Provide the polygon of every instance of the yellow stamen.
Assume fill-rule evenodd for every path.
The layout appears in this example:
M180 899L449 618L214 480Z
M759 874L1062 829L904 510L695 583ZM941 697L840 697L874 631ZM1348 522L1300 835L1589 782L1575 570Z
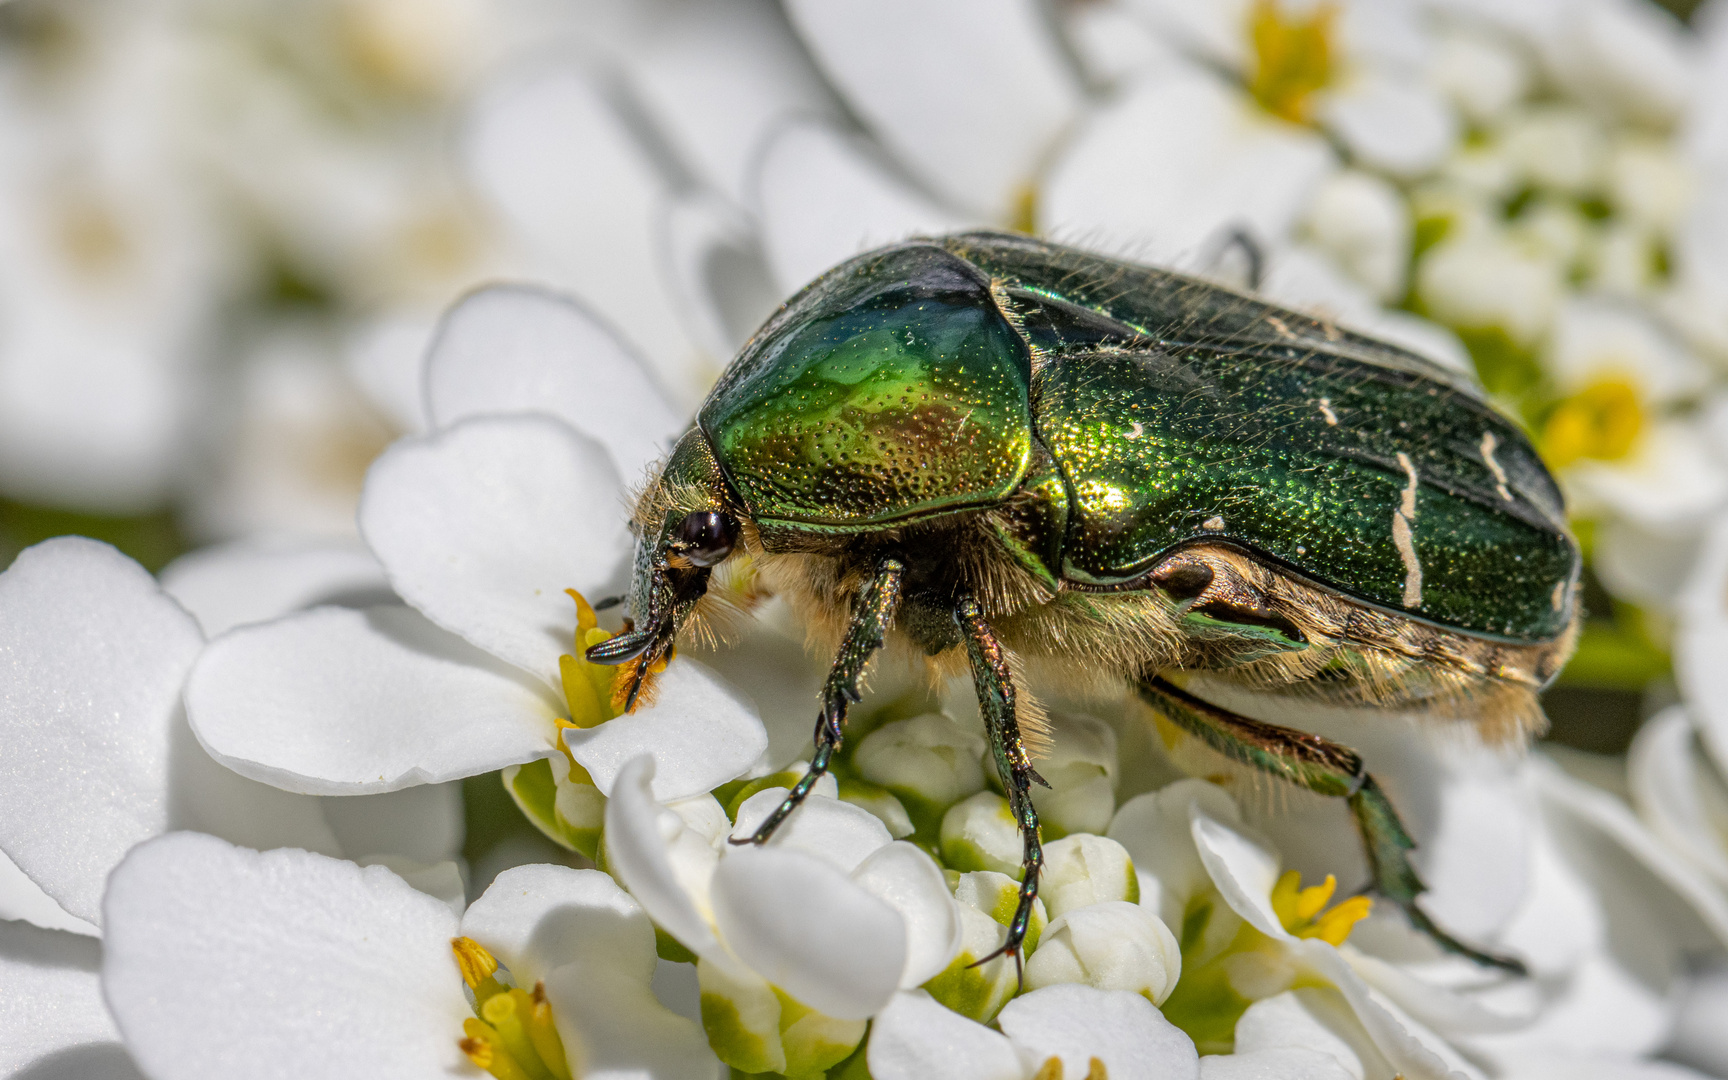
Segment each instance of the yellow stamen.
M496 1031L502 1047L533 1080L551 1080L552 1074L540 1060L540 1055L529 1034L526 1021L532 1014L533 1006L527 994L518 988L498 995L485 1002L480 1011L483 1019Z
M597 625L597 615L584 596L574 589L566 589L566 593L574 600L577 610L577 623L573 638L574 654L560 656L560 673L570 718L569 726L591 728L613 718L620 711L613 706L614 686L619 669L589 663L585 657L588 648L610 639L613 635Z
M1312 928L1311 935L1336 946L1344 943L1357 923L1364 919L1371 913L1372 901L1368 896L1354 896L1343 901L1319 917Z
M452 938L451 944L464 981L471 990L478 989L481 984L490 979L498 969L499 965L495 958L480 944L468 937Z
M1249 30L1255 58L1247 88L1269 113L1299 124L1310 119L1313 94L1327 85L1333 76L1331 41L1338 7L1332 3L1320 3L1305 17L1298 13L1285 14L1277 0L1256 0L1250 16Z
M1299 871L1291 870L1282 874L1271 892L1271 902L1274 912L1286 930L1300 938L1318 938L1338 946L1347 939L1355 924L1368 916L1373 902L1365 895L1349 898L1321 914L1336 892L1336 878L1329 874L1322 884L1301 888Z
M464 1021L464 1031L467 1037L459 1041L458 1046L474 1064L500 1080L535 1080L502 1046L496 1031L480 1020L469 1018Z
M1631 453L1645 425L1645 415L1637 388L1629 379L1609 377L1597 380L1558 404L1543 425L1540 442L1543 457L1551 467L1560 468L1585 458L1609 461L1619 460Z
M551 1007L545 996L543 983L537 983L531 995L531 1006L527 1018L527 1031L536 1051L556 1080L573 1080L563 1043L553 1020Z

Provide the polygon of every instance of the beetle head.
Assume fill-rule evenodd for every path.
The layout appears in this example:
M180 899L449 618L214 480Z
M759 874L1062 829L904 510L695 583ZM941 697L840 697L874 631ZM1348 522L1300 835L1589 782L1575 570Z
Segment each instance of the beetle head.
M670 655L677 636L707 590L712 570L740 545L741 518L702 431L693 427L678 443L663 469L650 483L638 501L633 526L638 536L628 602L631 623L625 632L586 651L588 661L601 664L630 664L636 669L625 702L626 710L633 707L652 671Z

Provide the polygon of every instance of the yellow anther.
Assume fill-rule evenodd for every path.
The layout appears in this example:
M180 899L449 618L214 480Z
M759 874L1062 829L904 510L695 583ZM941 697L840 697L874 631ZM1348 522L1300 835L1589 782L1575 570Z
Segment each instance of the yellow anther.
M1560 468L1585 458L1609 461L1619 460L1631 453L1647 421L1638 388L1627 378L1608 377L1597 380L1558 404L1543 424L1540 443L1543 456L1550 466Z
M1064 1067L1060 1057L1052 1056L1045 1060L1035 1075L1033 1080L1064 1080ZM1108 1080L1107 1068L1100 1058L1094 1056L1089 1059L1089 1068L1083 1080Z
M579 591L572 588L564 590L575 602L577 610L577 626L574 636L577 648L581 650L586 633L598 626L597 616L591 605Z
M478 989L482 983L490 979L499 968L497 960L479 943L468 937L456 937L450 941L464 981L470 989Z
M1317 937L1335 946L1343 944L1357 923L1368 916L1372 909L1372 900L1366 896L1356 896L1343 901L1319 917L1307 936Z
M530 997L531 1005L526 1026L530 1038L540 1058L556 1080L572 1080L572 1074L561 1037L558 1033L553 1019L551 1007L545 996L543 983L537 983Z
M1328 85L1333 75L1332 39L1337 7L1334 3L1321 3L1305 16L1284 12L1277 0L1255 0L1248 27L1255 57L1247 88L1266 110L1282 118L1299 124L1310 119L1313 93Z
M597 616L583 595L573 588L565 592L574 600L577 608L577 626L573 636L574 654L561 656L559 662L561 679L570 716L570 726L592 728L614 717L618 711L613 705L613 685L620 669L589 663L586 659L586 649L610 639L613 635L597 625Z
M1364 896L1349 898L1321 914L1336 892L1336 878L1331 874L1319 885L1301 888L1299 871L1291 870L1281 875L1270 894L1273 910L1286 930L1300 938L1318 938L1338 946L1347 939L1355 924L1368 915L1372 906L1371 900Z
M465 1038L459 1040L458 1046L474 1064L499 1080L535 1080L533 1074L525 1071L503 1046L496 1031L480 1020L469 1018L464 1023Z
M1323 910L1331 900L1336 888L1336 878L1329 873L1322 884L1302 889L1297 898L1296 909L1297 917L1304 921L1311 920Z

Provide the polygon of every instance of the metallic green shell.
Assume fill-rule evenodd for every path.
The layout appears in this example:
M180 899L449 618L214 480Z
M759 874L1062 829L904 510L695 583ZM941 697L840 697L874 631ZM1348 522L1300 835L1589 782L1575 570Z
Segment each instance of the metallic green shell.
M1526 641L1552 639L1569 625L1580 555L1564 524L1562 498L1526 437L1457 376L1418 356L1192 279L1016 237L976 234L949 238L948 245L997 279L1028 313L1023 325L1041 354L1034 386L1036 435L1054 457L1071 494L1061 576L1084 586L1131 585L1173 547L1202 540L1225 542L1271 558L1312 581L1376 604L1476 634Z
M884 249L837 267L789 302L726 372L697 420L724 474L755 519L815 531L865 532L922 516L1013 501L1014 550L1072 588L1146 589L1145 574L1174 548L1204 540L1234 545L1340 594L1467 633L1517 641L1550 641L1569 626L1580 560L1555 486L1521 430L1486 404L1468 380L1412 353L1189 277L1007 234L971 233Z
M697 420L730 482L757 521L846 529L881 525L1002 501L1025 477L1032 445L1029 405L1030 350L990 299L989 280L967 263L932 245L908 245L850 264L806 289L746 347L705 403Z

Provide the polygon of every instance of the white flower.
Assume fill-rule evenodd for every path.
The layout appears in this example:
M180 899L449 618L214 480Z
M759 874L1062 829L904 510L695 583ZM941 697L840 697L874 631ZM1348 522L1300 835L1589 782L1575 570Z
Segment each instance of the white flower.
M898 989L917 987L943 970L960 945L959 912L937 865L915 845L891 840L884 826L869 813L818 791L762 847L729 843L747 838L788 793L785 787L768 787L744 801L733 824L712 797L664 807L650 790L655 764L645 756L626 765L606 807L605 861L663 930L697 956L709 1040L723 1060L744 1071L800 1075L831 1066L848 1055L865 1033L863 1021L880 1010Z
M662 676L658 703L602 724L610 712L588 681L611 674L582 662L577 614L563 590L599 595L617 585L630 547L624 526L625 474L635 475L673 427L672 413L628 350L577 306L537 290L503 287L475 294L449 315L426 365L427 435L400 440L373 465L362 502L360 528L404 604L357 610L324 608L230 631L207 650L188 685L188 712L205 745L232 769L294 790L337 793L393 790L550 758L552 770L538 796L514 782L510 790L554 840L590 846L599 820L593 790L606 794L624 760L646 749L662 763L656 791L665 799L697 795L752 768L767 747L767 735L748 702L692 661L680 659ZM571 779L573 763L589 774Z
M874 1080L916 1080L936 1076L961 1080L1027 1080L1047 1076L1124 1078L1128 1080L1192 1080L1201 1075L1200 1061L1192 1042L1141 995L1117 991L1099 991L1086 986L1062 985L1033 991L1011 1001L998 1016L999 1033L949 1010L921 991L901 992L877 1018L872 1028L867 1059ZM1060 1064L1056 1070L1047 1065L1053 1058Z
M263 1077L346 1075L409 1077L468 1070L465 1059L513 1051L508 1023L522 1023L525 1003L546 1003L558 1037L531 1036L534 1054L576 1077L647 1075L666 1080L713 1077L714 1062L693 1023L659 1004L649 986L655 967L652 927L638 905L601 873L535 865L504 872L461 919L381 867L366 868L303 851L252 852L197 834L171 834L136 848L116 870L104 904L108 930L102 972L103 990L132 1056L156 1080L191 1080L245 1074ZM488 962L502 962L517 990L505 990Z

